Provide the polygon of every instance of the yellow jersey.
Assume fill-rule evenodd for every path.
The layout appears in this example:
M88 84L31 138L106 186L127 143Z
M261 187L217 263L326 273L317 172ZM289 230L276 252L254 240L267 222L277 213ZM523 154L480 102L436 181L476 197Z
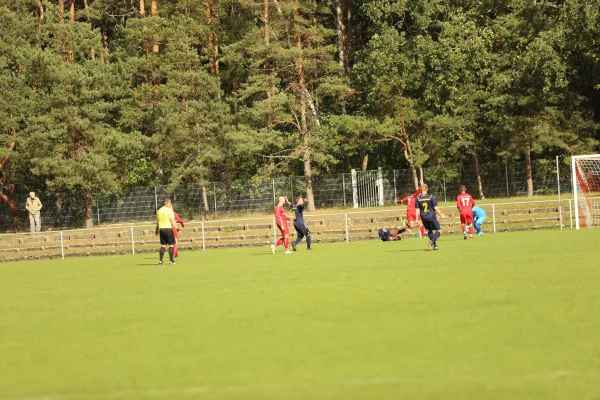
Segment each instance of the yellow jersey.
M162 206L157 212L157 218L158 228L161 229L171 229L172 227L171 223L171 219L174 219L174 211L170 208L166 206Z

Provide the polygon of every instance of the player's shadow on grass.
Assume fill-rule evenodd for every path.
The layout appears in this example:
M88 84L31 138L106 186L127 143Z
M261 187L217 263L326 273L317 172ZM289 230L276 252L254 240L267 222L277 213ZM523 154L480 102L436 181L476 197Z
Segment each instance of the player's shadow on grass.
M388 250L384 251L390 253L403 252L422 252L426 251L427 252L431 252L431 249L427 248L423 248L425 249L406 249Z
M269 249L268 251L262 252L258 252L252 253L252 256L269 256L273 257L274 255ZM275 253L276 256L278 253ZM283 254L284 253L279 253L281 254Z

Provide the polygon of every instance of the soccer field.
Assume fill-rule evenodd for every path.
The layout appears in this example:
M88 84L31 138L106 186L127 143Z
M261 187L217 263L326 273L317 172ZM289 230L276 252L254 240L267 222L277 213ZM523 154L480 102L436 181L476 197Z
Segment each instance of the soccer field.
M271 254L269 248L183 252L176 266L157 266L157 254L149 254L0 264L0 400L153 399L600 399L600 260L598 249L600 230L544 231L496 234L466 242L460 236L440 238L438 252L429 252L424 240L413 239L400 242L367 242L314 245L315 250L307 253L303 245L293 255Z

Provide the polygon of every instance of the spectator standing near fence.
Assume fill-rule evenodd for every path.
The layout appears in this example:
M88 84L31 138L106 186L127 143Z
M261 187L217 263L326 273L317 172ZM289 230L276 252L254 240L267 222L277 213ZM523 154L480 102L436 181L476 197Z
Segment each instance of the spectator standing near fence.
M26 208L29 213L30 226L30 230L32 234L40 233L41 227L41 210L43 206L41 202L34 192L30 192L28 197L26 201Z

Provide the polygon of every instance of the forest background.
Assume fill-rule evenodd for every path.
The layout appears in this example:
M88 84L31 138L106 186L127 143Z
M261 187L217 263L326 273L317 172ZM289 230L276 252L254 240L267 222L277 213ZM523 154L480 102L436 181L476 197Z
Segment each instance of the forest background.
M312 201L314 176L375 168L408 169L415 187L423 177L423 168L436 168L451 178L465 165L473 168L479 179L473 195L484 197L480 165L491 163L523 162L530 197L533 193L532 160L600 152L600 0L368 0L0 0L0 199L16 220L23 207L16 198L31 190L45 193L60 209L61 197L75 196L82 206L87 227L93 224L93 198L104 193L122 193L136 186L166 185L170 188L200 184L203 205L208 210L205 183L218 181L227 185L282 176L303 175L306 194Z

